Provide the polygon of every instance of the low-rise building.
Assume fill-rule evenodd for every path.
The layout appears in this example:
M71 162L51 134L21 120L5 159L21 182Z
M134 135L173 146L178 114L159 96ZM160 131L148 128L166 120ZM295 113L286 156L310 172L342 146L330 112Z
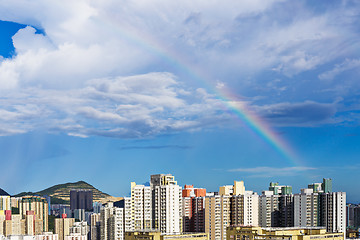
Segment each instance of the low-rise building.
M290 240L326 240L330 239L335 240L344 240L344 233L330 233L326 232L326 228L324 227L270 227L266 228L249 226L231 226L227 228L227 240Z
M208 234L206 233L170 233L172 234L166 233L161 233L160 231L154 230L153 231L149 230L146 230L142 231L138 231L126 232L125 235L125 240L209 240Z

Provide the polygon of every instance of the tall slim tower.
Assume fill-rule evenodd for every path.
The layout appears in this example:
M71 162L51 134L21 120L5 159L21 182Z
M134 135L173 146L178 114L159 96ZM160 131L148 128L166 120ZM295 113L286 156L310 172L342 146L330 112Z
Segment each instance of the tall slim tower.
M158 230L163 233L177 233L182 232L182 194L181 187L177 185L177 181L175 181L175 177L170 174L159 174L155 175L151 175L151 179L152 203L152 216L153 222L152 227Z
M152 195L151 188L150 186L138 185L137 186L135 182L131 182L131 216L133 223L131 224L133 228L133 230L138 230L151 229L152 219Z

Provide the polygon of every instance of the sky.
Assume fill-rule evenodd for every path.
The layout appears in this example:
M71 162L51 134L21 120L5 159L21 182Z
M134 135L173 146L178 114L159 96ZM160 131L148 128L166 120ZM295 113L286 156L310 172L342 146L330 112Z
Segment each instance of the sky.
M191 184L216 192L219 186L232 184L234 180L244 180L246 189L261 193L273 181L292 186L294 194L312 182L321 182L323 178L332 178L334 191L347 191L347 202L359 203L360 199L358 188L360 164L360 5L359 1L235 0L187 0L179 1L157 0L148 1L128 0L52 0L0 0L0 167L0 187L11 194L27 191L38 191L56 184L83 180L114 196L128 195L131 180L141 184L149 181L151 174L172 173L180 185Z

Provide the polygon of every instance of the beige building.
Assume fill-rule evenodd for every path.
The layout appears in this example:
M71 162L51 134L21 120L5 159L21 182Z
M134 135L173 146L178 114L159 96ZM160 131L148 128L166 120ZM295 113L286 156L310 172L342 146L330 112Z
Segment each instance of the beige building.
M10 196L0 196L0 215L2 212L3 214L5 210L11 210L11 200Z
M219 191L219 195L209 196L205 197L205 232L209 233L209 238L212 240L222 240L226 239L226 228L231 225L246 225L259 226L259 196L252 191L246 191L245 186L243 181L234 181L233 185L220 186Z
M66 235L67 237L70 233L70 228L74 225L75 221L75 219L73 218L56 218L55 221L55 227L54 231L56 235L57 233L59 237L59 240L64 240L65 238Z
M6 214L0 214L0 235L8 236L13 235L38 235L42 233L43 231L43 220L37 218L33 211L27 211L27 216L26 214L24 218L19 214L11 214L11 210L6 210Z
M277 228L272 228L250 227L252 226L244 227L232 226L227 229L227 240L289 240L330 240L328 239L337 240L343 240L344 238L343 233L327 233L325 227L306 227L302 228L297 227Z
M230 196L226 195L215 195L213 196L207 196L205 199L205 233L209 233L209 240L226 240L226 229L230 224Z
M158 231L154 231L144 230L144 231L125 232L125 240L208 240L208 234L204 233L186 233L170 234L162 233Z
M26 219L26 216L31 214L32 215L34 215L34 219L36 223L35 226L34 232L35 234L39 234L43 232L48 232L48 211L49 207L46 198L35 196L26 196L21 198L19 202L19 210L20 214L22 217L22 219Z
M95 240L100 239L100 213L92 213L90 219L90 224L91 240Z

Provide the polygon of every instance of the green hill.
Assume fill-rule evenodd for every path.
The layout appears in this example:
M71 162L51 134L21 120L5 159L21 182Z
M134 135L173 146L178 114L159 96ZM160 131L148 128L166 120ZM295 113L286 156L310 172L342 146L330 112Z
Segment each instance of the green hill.
M107 199L112 197L108 194L104 193L100 191L91 185L83 181L78 181L80 182L60 184L53 186L41 191L37 192L23 192L16 195L15 196L15 197L19 197L29 195L37 195L42 196L46 195L51 197L51 204L69 204L70 202L70 190L75 189L83 189L92 190L93 192L93 200L96 201L103 201Z
M0 188L0 196L9 196L9 194L7 192Z

